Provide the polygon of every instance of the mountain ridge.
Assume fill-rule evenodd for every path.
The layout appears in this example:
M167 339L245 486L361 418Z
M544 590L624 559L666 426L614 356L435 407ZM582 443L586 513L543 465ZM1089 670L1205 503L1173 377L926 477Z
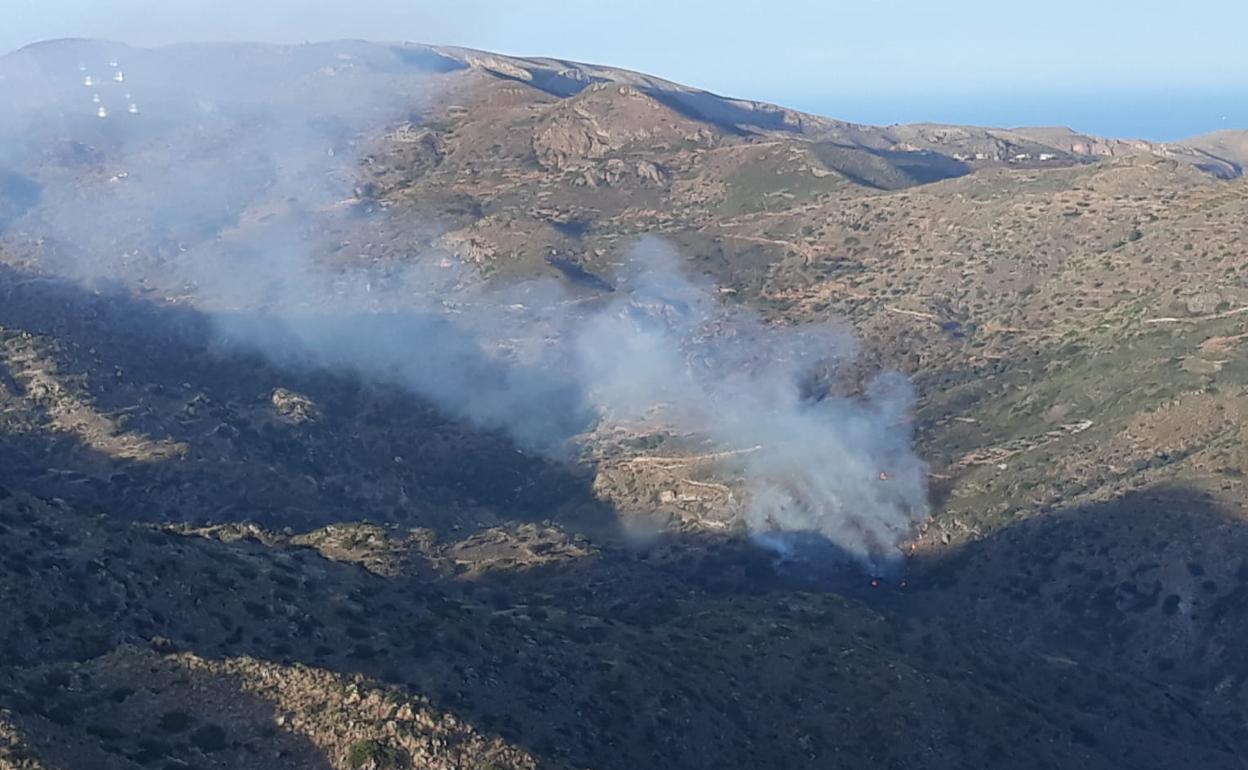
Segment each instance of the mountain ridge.
M929 125L871 128L728 100L635 73L553 60L352 41L304 46L203 45L144 51L82 41L0 59L0 94L16 107L1 116L0 189L0 609L0 767L22 768L596 768L853 767L1241 767L1248 747L1248 626L1247 341L1248 271L1240 236L1248 209L1248 179L1228 173L1238 133L1172 151L1049 128L1004 130ZM797 410L862 409L882 382L910 381L914 400L881 418L912 433L921 471L889 451L828 463L828 481L859 474L872 491L906 484L894 463L925 477L927 510L896 545L896 571L869 575L823 541L783 559L749 528L750 459L801 445L801 426L756 442L725 443L654 411L567 424L576 451L551 454L504 429L531 400L557 416L583 394L549 387L532 399L485 399L569 366L511 367L592 319L668 329L710 308L682 346L678 372L700 372L715 385L809 349L783 335L807 330L837 355L801 381ZM657 253L675 266L668 285L634 287ZM720 340L744 340L726 362L705 354ZM606 364L628 359L628 345L604 345ZM305 343L326 339L328 352L303 358Z
M983 127L929 123L898 124L885 127L853 123L755 100L728 97L635 71L557 58L512 56L465 47L415 43L380 43L349 39L304 44L300 46L250 43L181 43L146 49L92 39L78 38L37 42L1 56L0 60L68 45L115 50L190 51L206 46L243 50L251 47L292 50L302 48L367 47L379 54L385 49L428 58L441 57L449 67L476 69L533 85L563 99L597 83L611 83L638 88L655 98L666 99L695 118L726 127L797 133L818 140L840 141L876 149L892 149L918 139L920 148L934 149L932 142L921 139L924 133L948 131L963 133L967 141L996 140L1010 144L1030 141L1044 149L1086 160L1142 151L1183 160L1215 174L1231 177L1240 175L1247 153L1243 148L1248 129L1225 129L1173 142L1156 142L1136 139L1096 137L1062 126ZM1026 154L1031 161L1045 152L1019 144L1019 152L994 154L992 160L1006 161ZM972 152L963 159L976 159Z

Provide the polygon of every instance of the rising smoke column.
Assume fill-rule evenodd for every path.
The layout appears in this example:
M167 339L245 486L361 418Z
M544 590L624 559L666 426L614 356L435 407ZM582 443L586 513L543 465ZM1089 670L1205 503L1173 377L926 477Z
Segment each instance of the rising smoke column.
M914 398L907 378L891 372L877 376L859 397L838 397L810 387L812 375L821 372L835 377L854 357L858 348L847 331L831 324L769 325L750 309L719 305L714 287L680 275L678 256L654 241L641 245L629 262L631 272L614 301L580 326L575 345L588 397L611 419L659 421L670 428L701 433L725 450L735 450L748 497L743 516L758 541L787 555L810 537L826 540L868 570L880 574L891 572L901 559L897 547L926 514L926 466L913 454L909 414Z
M899 375L882 374L858 396L832 396L821 383L843 371L858 349L850 333L830 324L776 325L747 309L723 305L716 287L684 272L682 257L658 241L644 241L624 256L616 291L592 303L577 301L551 280L496 286L441 252L413 251L402 264L351 269L325 267L326 233L342 232L350 219L365 141L411 119L411 104L356 77L374 67L385 73L407 65L381 48L353 45L349 53L327 46L303 48L283 65L279 85L264 81L216 49L178 48L165 55L125 50L127 86L145 89L144 113L115 122L80 113L78 56L113 55L89 45L66 62L43 50L31 66L46 75L29 94L61 118L53 141L34 130L47 122L12 118L3 125L33 154L89 144L99 183L49 184L29 225L73 247L74 262L52 266L84 281L125 276L129 262L158 254L144 271L167 287L184 288L214 321L221 347L258 352L281 366L343 369L408 388L459 419L508 434L523 447L561 459L574 456L576 441L599 421L636 421L705 436L723 450L743 450L726 470L741 477L748 497L740 516L759 542L787 554L811 538L827 542L872 572L886 572L899 555L896 546L925 514L924 464L911 451L909 384ZM380 212L366 225L399 233L414 226ZM71 99L48 87L64 78Z

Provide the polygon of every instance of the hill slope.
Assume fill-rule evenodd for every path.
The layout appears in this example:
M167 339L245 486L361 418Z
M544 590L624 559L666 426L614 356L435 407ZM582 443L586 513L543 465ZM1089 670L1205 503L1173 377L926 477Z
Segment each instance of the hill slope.
M1247 588L1243 435L1248 294L1240 235L1248 197L1235 133L1166 146L1086 137L1064 130L855 125L714 95L616 68L415 45L187 46L145 51L96 41L58 41L0 58L0 209L0 631L0 765L19 767L1175 767L1237 767L1248 743L1242 646ZM904 572L882 586L837 565L793 565L752 539L742 514L746 445L711 452L701 435L645 419L576 424L576 454L533 448L508 418L453 398L495 377L512 386L534 373L491 366L464 352L497 347L521 359L629 292L639 237L660 236L727 313L708 337L745 337L747 310L777 328L848 328L861 348L808 387L814 400L863 399L879 370L902 370L915 384L914 439L929 468L931 519L909 534ZM291 353L299 339L265 336L280 319L303 318L337 347L310 362ZM642 292L627 307L648 323L688 312ZM438 388L419 372L452 373L432 351L445 342L466 376ZM563 391L538 391L542 413L561 413Z

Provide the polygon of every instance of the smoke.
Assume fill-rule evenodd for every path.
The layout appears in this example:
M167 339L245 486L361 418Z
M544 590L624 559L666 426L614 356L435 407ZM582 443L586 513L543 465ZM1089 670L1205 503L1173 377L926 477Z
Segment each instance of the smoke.
M722 450L730 452L749 492L745 521L761 542L789 556L813 535L832 544L876 575L892 571L900 558L896 547L926 513L925 465L912 453L908 414L914 400L908 381L899 374L878 375L859 396L831 396L828 389L858 353L854 340L843 328L828 324L770 325L749 309L720 305L714 287L685 278L678 270L679 258L659 244L643 242L628 263L635 272L605 308L582 323L574 343L582 385L595 405L613 420L642 421L707 436Z
M850 333L833 324L777 325L740 306L726 305L715 285L685 273L682 257L660 241L643 240L621 257L613 292L575 297L552 279L493 284L434 246L438 222L412 222L381 210L357 188L375 136L420 117L453 67L430 66L430 54L352 43L282 49L179 48L153 52L79 43L27 53L3 84L26 109L2 127L24 150L1 159L6 171L40 187L39 203L9 226L3 240L40 242L46 267L87 282L118 281L192 303L212 316L222 347L259 352L282 366L344 369L410 389L462 421L506 433L525 448L570 461L585 436L602 422L698 434L731 456L724 470L739 477L748 493L740 518L761 543L789 555L814 538L878 574L895 566L899 544L926 513L925 467L911 450L909 384L899 375L883 374L856 393L842 380L858 349ZM127 91L105 97L144 105L143 111L97 118L78 79L83 71L110 73L125 66ZM376 258L374 245L384 240L391 257ZM56 120L25 119L39 112Z

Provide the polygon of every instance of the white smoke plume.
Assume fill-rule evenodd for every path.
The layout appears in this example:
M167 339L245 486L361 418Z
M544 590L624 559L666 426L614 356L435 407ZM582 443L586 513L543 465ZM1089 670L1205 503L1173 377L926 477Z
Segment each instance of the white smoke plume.
M215 319L222 345L260 352L282 365L342 368L411 389L452 415L487 429L503 431L524 447L560 458L574 457L576 441L603 420L699 434L735 455L725 471L739 475L749 493L742 520L760 542L787 554L810 540L823 542L874 573L890 571L900 555L897 547L926 513L925 466L911 451L909 385L901 375L882 374L857 395L832 395L830 389L858 351L851 334L836 325L784 326L766 322L748 308L724 305L715 286L685 273L681 257L659 241L643 241L622 257L614 291L585 302L550 280L498 285L426 246L414 246L401 263L325 266L330 234L408 233L437 223L410 223L376 210L359 222L358 172L368 137L415 118L439 82L426 57L354 42L249 53L258 62L281 61L281 70L256 78L233 54L208 46L144 51L82 43L8 62L0 92L22 108L1 126L8 146L0 170L41 187L39 202L14 220L4 238L24 237L45 243L46 268L86 281L137 281L186 298ZM106 74L115 58L125 58L127 98L109 91L104 100L144 100L142 113L97 119L78 80L84 68ZM86 153L82 176L67 180L47 157L58 152Z
M878 375L860 397L831 396L820 376L834 378L856 356L856 343L844 328L829 324L789 326L768 325L749 309L726 307L717 302L715 288L685 278L678 270L678 258L655 243L643 244L630 263L635 272L612 302L581 324L576 339L576 356L583 387L596 406L615 419L658 421L662 426L704 434L733 456L749 492L745 521L761 542L787 553L806 539L791 534L822 537L873 572L891 572L899 562L896 547L926 513L925 465L912 452L908 414L913 398L907 379L897 374Z

